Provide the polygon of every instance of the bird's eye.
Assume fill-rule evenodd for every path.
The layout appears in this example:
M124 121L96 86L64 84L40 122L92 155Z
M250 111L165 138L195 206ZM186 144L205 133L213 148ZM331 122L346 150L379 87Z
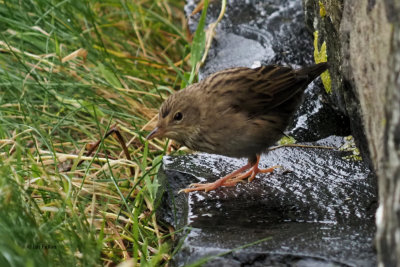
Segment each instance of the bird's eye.
M174 119L176 121L181 121L183 117L183 116L181 112L177 112L176 114L175 112Z

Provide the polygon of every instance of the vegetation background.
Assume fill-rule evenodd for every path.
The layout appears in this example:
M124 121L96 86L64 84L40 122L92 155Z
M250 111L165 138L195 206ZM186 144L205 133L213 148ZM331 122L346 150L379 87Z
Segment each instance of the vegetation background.
M168 95L193 79L196 63L202 55L204 39L192 46L183 9L184 1L176 0L22 0L0 0L0 266L82 266L113 265L126 260L145 266L165 265L173 254L171 241L174 232L156 221L158 181L155 177L162 155L176 149L169 142L153 141L149 144L143 139L156 121L157 108ZM106 133L116 126L127 144L131 159L127 158L115 133L105 138ZM98 139L100 143L91 155L85 155ZM201 27L201 38L205 38Z

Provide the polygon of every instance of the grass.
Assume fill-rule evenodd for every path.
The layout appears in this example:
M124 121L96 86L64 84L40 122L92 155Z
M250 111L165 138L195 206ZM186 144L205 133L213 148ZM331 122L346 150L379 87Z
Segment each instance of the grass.
M157 224L156 217L158 184L156 175L163 154L174 149L169 142L153 141L149 144L143 139L156 122L157 109L162 101L182 84L186 84L193 64L199 59L190 59L191 37L187 30L182 0L146 0L136 1L114 0L99 1L93 0L38 0L34 1L0 0L0 266L80 266L115 265L126 260L142 266L158 266L167 264L170 258L171 245L168 236L170 231ZM131 160L127 160L115 135L103 137L115 124L127 143ZM96 140L102 140L94 154L85 157L85 153ZM205 49L200 45L195 45L197 58L201 56L197 49Z

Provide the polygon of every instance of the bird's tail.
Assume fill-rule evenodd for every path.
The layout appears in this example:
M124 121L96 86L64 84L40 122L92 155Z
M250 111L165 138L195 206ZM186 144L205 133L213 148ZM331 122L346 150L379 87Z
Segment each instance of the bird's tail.
M322 62L324 63L320 63L306 67L297 70L297 73L302 76L303 75L308 76L309 81L311 81L318 77L319 75L329 68L329 63L327 62Z

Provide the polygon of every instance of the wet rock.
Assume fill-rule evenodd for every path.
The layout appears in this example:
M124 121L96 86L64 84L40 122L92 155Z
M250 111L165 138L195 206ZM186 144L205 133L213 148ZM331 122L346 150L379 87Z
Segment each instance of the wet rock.
M311 141L315 141L333 134L343 136L350 135L351 133L350 129L349 118L342 113L337 111L333 108L320 80L318 79L310 86L305 91L304 101L295 114L292 122L288 128L286 134L295 138L296 141L300 142Z
M345 142L343 137L333 136L311 144L322 146L336 147L336 149L327 149L292 147L284 147L273 150L261 158L261 167L277 165L284 167L269 174L259 174L253 182L240 184L235 187L223 187L211 192L178 193L179 190L194 182L210 182L244 165L247 161L206 154L199 154L175 157L165 157L158 178L165 190L163 203L164 207L159 215L163 221L174 226L177 231L182 230L178 235L179 239L184 241L181 249L174 259L175 266L182 266L213 255L207 266L255 266L295 264L299 266L319 266L323 264L331 266L374 266L376 261L372 243L375 230L374 221L374 214L376 207L376 188L375 179L364 162L346 159L352 152L339 150ZM230 253L230 251L252 243L252 245ZM216 256L224 253L228 255Z

